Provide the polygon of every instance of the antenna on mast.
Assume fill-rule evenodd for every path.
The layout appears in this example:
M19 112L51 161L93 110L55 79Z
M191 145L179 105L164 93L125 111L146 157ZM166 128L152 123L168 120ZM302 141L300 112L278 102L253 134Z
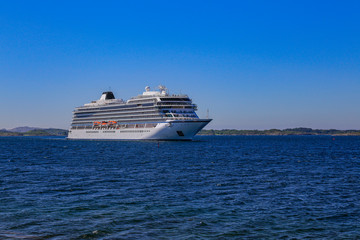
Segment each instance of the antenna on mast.
M167 95L168 93L168 89L163 85L159 85L158 87L160 91L161 94Z

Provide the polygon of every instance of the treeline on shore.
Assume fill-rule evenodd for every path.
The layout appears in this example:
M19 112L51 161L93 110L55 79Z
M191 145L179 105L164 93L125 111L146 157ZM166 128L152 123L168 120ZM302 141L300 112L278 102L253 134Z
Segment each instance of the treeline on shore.
M280 130L281 129L258 130L238 130L234 129L212 130L201 130L197 135L319 135L350 136L360 136L360 130L342 130L330 129L326 130L322 129L317 129L305 128L299 127L301 128L291 128Z
M52 128L48 129L35 129L24 132L14 132L6 130L0 130L0 136L67 136L68 132L67 130L61 129L55 129Z

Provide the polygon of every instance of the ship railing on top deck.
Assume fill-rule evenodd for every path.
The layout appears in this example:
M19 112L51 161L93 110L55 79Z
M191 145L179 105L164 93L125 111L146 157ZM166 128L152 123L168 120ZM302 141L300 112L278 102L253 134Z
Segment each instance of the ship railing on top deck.
M158 102L157 105L158 106L170 105L183 106L193 106L197 105L189 102Z
M169 95L167 96L174 97L181 97L188 98L188 95L184 94L171 94L173 95Z

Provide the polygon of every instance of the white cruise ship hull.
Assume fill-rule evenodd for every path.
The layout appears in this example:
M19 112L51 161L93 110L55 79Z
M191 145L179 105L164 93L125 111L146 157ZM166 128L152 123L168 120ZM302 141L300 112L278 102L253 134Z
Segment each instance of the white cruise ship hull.
M120 140L190 140L204 127L212 120L210 119L200 119L196 120L175 120L158 123L156 127L148 128L121 128L119 129L115 128L93 129L71 129L68 135L68 139L77 139Z

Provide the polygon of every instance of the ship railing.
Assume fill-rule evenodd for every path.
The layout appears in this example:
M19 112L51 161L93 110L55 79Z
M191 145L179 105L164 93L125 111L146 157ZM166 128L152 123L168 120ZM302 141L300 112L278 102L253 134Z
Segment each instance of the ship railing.
M195 104L184 102L159 102L158 101L157 106L168 106L172 105L179 106L194 106Z
M127 124L118 124L102 126L101 125L87 126L73 126L71 129L77 130L88 129L104 130L115 129L119 129L138 128L154 128L156 127L158 123L131 123Z
M164 117L164 119L169 120L190 120L199 119L196 117Z

